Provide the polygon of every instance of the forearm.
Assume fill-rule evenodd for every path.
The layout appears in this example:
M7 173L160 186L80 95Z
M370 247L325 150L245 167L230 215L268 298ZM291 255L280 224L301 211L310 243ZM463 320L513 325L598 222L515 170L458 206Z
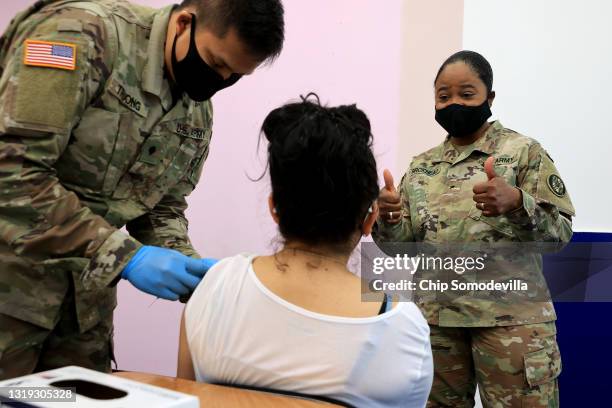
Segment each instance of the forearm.
M410 242L414 241L414 236L411 229L410 220L402 217L399 222L395 224L390 224L383 220L379 217L374 226L372 233L372 237L377 244L397 242Z
M78 257L91 259L82 276L86 284L97 286L107 286L116 279L131 256L141 244L117 230L81 203L77 196L63 187L52 171L36 163L5 144L0 144L0 154L12 170L0 176L0 191L4 191L0 198L0 238L11 246L15 253L35 259L47 259L57 257Z
M177 250L185 255L193 257L200 258L199 254L193 247L188 235L188 222L184 213L187 206L185 198L173 199L166 198L150 212L128 223L127 228L130 234L143 244Z
M571 219L560 213L558 208L552 205L544 203L538 204L535 198L522 190L522 207L507 214L507 217L511 224L514 232L521 242L556 242L565 243L569 242L572 236L572 226Z
M569 242L572 236L572 225L571 218L575 213L569 194L551 158L538 143L530 147L523 171L519 175L518 184L522 197L522 206L506 215L515 235L521 242L546 242L562 244ZM558 245L554 247L559 249L564 245Z
M127 224L130 235L145 245L157 246L176 250L188 256L199 258L200 256L194 248L188 236L188 231L185 218L179 217L172 218L164 217L160 217L155 214L146 214Z

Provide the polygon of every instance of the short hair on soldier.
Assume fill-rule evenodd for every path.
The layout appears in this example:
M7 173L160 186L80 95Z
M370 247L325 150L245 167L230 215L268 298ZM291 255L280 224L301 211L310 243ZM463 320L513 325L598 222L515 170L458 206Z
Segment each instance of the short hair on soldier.
M279 229L285 240L296 240L310 245L321 244L344 247L350 244L350 240L361 227L370 207L378 196L379 191L376 162L372 150L372 137L370 123L365 113L353 105L327 107L320 104L318 95L310 93L298 103L290 103L274 110L266 117L261 130L268 141L268 166L271 180L272 194L279 220Z
M280 55L284 41L284 9L280 0L185 0L178 6L182 9L189 7L195 7L198 22L203 23L198 26L211 29L216 35L223 37L230 28L234 27L237 31L239 37L254 55L262 61L267 60L271 61Z
M493 89L493 71L489 62L480 54L476 52L468 50L463 50L451 55L441 66L436 76L434 83L435 84L442 72L447 66L456 62L463 62L471 67L485 85L488 93L491 93Z

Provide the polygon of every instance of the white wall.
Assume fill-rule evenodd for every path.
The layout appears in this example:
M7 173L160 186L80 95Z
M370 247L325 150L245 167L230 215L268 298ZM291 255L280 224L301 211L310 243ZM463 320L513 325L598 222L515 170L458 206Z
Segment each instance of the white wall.
M465 0L464 48L481 52L492 64L495 76L494 85L497 95L493 111L505 126L539 140L553 158L565 182L577 211L574 227L576 231L612 231L612 214L609 210L612 199L609 177L612 173L612 114L610 110L612 99L612 3L608 0Z

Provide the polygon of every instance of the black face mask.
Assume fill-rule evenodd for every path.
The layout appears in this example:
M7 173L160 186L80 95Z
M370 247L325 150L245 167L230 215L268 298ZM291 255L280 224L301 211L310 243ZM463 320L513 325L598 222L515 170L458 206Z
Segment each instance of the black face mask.
M176 83L192 100L200 102L210 99L217 92L234 84L243 76L239 74L233 74L227 79L224 78L207 64L200 56L195 43L196 23L196 17L192 14L192 19L190 35L190 42L188 52L185 58L181 61L177 61L175 47L176 49L177 35L175 35L171 57L172 67Z
M489 104L487 99L481 106L466 106L457 104L453 104L436 111L435 119L451 136L459 138L466 137L473 134L483 125L488 118L492 116Z

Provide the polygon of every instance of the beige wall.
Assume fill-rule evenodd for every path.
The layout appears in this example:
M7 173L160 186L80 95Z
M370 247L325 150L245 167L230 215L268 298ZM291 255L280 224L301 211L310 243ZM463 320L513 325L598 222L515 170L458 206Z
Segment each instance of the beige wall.
M464 0L404 0L402 22L402 35L399 132L396 156L396 169L391 169L397 183L408 166L412 157L440 143L446 133L434 120L434 103L433 82L439 66L449 56L462 48L463 14Z

